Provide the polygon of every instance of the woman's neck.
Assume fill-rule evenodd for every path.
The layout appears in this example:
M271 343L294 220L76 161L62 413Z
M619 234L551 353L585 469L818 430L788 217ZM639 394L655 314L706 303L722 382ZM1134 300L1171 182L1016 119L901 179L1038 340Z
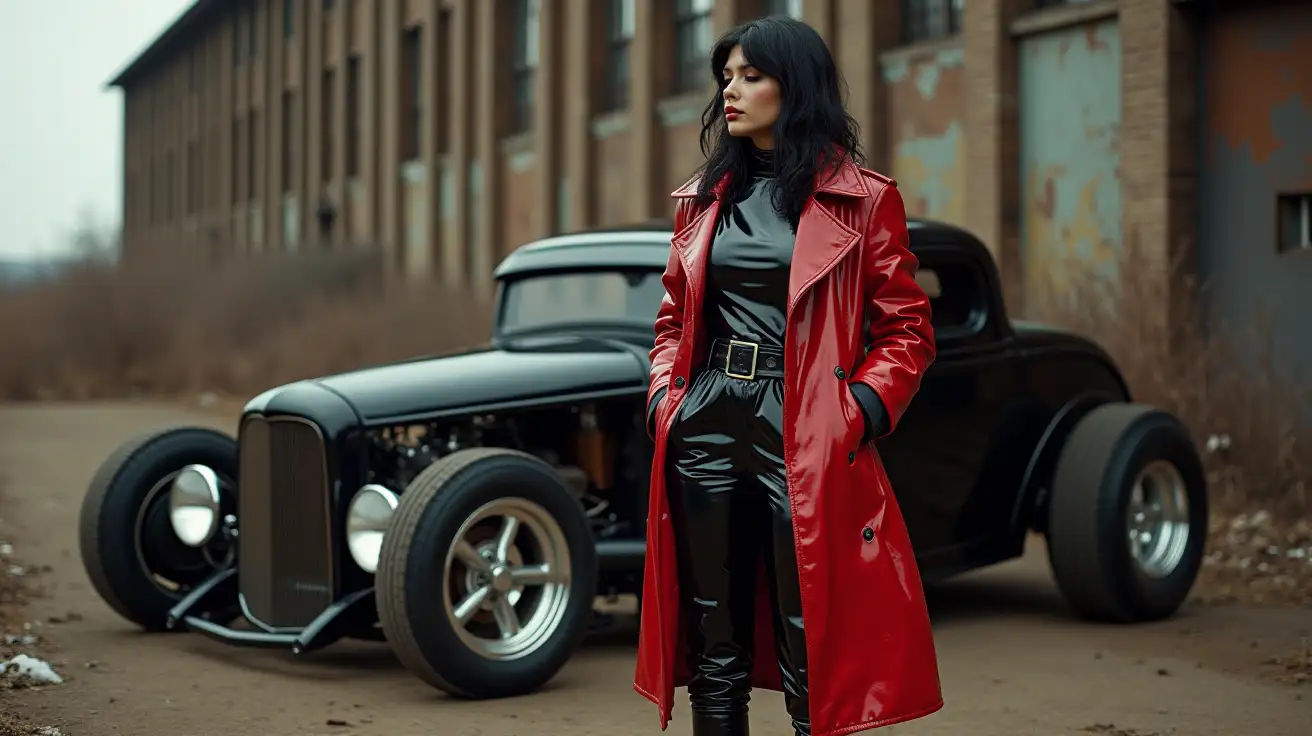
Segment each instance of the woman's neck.
M748 148L747 161L747 166L753 178L769 178L774 176L775 170L775 160L774 151L770 149L763 149L753 146Z

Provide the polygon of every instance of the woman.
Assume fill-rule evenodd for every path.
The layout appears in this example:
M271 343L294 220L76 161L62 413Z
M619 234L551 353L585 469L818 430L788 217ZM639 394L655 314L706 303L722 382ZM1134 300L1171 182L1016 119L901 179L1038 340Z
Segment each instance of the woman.
M926 716L942 707L933 639L910 541L872 440L894 431L935 354L928 299L913 279L918 263L908 250L904 206L893 181L856 165L859 149L855 123L843 108L836 66L820 36L803 22L774 17L745 23L716 42L711 67L720 89L703 116L702 149L708 155L699 175L672 194L680 200L651 359L648 427L655 441L636 690L658 705L663 730L669 725L674 687L688 686L695 736L746 736L748 693L753 686L782 692L797 735L834 736Z

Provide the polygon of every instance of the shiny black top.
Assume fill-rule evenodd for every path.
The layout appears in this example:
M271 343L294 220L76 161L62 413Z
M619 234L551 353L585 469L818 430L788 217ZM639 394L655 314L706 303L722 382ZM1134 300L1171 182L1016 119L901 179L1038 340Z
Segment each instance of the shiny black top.
M706 313L707 325L712 338L740 339L780 348L784 345L787 295L794 239L793 229L785 218L778 214L772 205L773 169L772 151L755 150L751 184L737 200L723 202L713 238L707 274Z

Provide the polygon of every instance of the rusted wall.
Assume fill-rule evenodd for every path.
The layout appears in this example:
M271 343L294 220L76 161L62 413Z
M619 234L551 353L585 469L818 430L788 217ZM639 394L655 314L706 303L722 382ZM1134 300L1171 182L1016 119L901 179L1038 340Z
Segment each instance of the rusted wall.
M1121 51L1118 24L1113 20L1026 37L1020 44L1021 249L1023 264L1024 312L1036 312L1053 297L1067 292L1081 273L1089 269L1112 277L1121 245L1121 201L1119 131L1121 116Z
M1278 357L1289 368L1312 377L1312 252L1277 252L1276 199L1278 192L1312 192L1312 5L1297 2L1261 3L1214 13L1204 23L1202 60L1204 136L1200 181L1199 273L1206 283L1210 326L1238 340L1263 317L1273 316Z
M884 63L883 76L888 89L889 143L892 162L892 172L904 196L908 215L939 219L964 225L966 200L965 175L965 138L962 114L965 94L964 55L959 47L894 56Z

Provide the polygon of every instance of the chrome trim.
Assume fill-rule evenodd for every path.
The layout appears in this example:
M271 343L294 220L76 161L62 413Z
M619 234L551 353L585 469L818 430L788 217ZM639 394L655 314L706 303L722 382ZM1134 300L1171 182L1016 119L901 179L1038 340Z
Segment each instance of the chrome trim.
M320 427L309 419L287 415L250 414L242 421L239 436L239 448L244 437L246 425L251 422L263 422L272 433L273 424L282 423L293 423L305 425L312 430L319 444L321 469L325 483L321 490L324 494L323 506L326 547L324 551L325 579L328 590L326 607L336 600L339 583L336 572L332 550L333 531L332 525L331 481L327 460L327 443ZM253 614L243 591L240 573L244 554L239 549L238 558L238 600L244 617L252 624L269 633L285 633L302 631L304 627L277 627L263 621ZM241 485L238 489L239 505L238 509L239 531L243 514L240 502ZM274 461L270 457L270 469ZM272 493L272 481L269 489Z

